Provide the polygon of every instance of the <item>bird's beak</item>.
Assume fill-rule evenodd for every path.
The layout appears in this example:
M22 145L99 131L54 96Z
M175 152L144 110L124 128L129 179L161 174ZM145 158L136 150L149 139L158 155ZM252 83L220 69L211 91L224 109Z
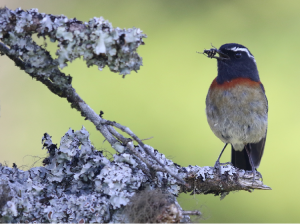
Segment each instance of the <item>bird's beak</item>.
M218 55L219 53L219 57L215 57L216 59L221 60L229 60L230 58L228 55L218 50L217 51Z

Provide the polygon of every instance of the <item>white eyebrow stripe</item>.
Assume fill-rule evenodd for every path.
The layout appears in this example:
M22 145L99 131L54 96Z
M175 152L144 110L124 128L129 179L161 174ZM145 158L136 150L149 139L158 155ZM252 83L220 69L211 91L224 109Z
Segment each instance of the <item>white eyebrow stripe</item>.
M248 57L252 58L255 63L256 63L256 61L253 55L251 55L247 48L246 48L232 47L234 48L230 48L227 50L238 51L242 51L247 53Z

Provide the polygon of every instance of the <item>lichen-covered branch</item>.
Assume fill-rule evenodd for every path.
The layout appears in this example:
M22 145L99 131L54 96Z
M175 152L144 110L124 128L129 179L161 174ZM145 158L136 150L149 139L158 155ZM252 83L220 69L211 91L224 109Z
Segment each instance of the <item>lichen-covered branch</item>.
M133 132L127 127L115 122L105 120L88 106L72 86L72 77L64 74L59 70L68 62L82 56L88 66L96 65L101 69L106 65L113 71L125 75L132 70L138 70L141 64L141 58L136 52L137 47L143 43L142 39L146 37L138 28L126 29L113 28L109 22L99 18L93 18L87 23L61 16L40 13L35 9L24 11L20 9L14 11L4 8L0 10L0 55L6 55L15 62L18 67L37 80L46 85L49 90L60 97L66 98L73 108L79 111L85 119L90 120L110 144L117 151L112 162L103 156L102 152L95 150L89 139L89 133L83 128L79 131L69 130L61 140L59 147L52 143L51 137L46 133L42 139L43 145L47 150L48 156L43 161L43 167L36 167L26 171L22 171L15 166L11 168L0 165L0 222L154 222L189 222L189 215L199 215L200 211L183 211L176 199L177 195L182 192L194 194L208 194L221 195L222 199L231 191L261 189L270 190L268 186L263 185L258 174L253 181L252 172L240 170L230 165L221 165L220 174L212 167L202 167L194 166L182 167L168 159L151 146L147 145ZM34 32L39 36L49 37L51 41L57 41L59 46L58 59L53 59L43 47L37 45L32 39ZM142 204L149 206L148 215L139 210ZM130 138L125 137L114 128L119 129L128 134ZM143 198L149 198L149 203L143 204ZM132 141L136 141L138 145L134 145Z
M211 167L201 167L195 166L181 167L165 157L157 151L152 152L159 160L165 164L175 173L187 182L189 186L179 184L175 178L163 172L156 172L150 176L139 167L143 162L137 157L131 154L131 149L125 147L123 152L115 154L113 162L109 160L99 151L95 150L89 139L89 134L84 127L78 131L69 130L62 138L58 149L48 134L44 134L42 142L48 153L48 157L43 160L44 167L36 167L26 171L20 170L16 167L12 168L0 165L0 199L0 222L117 222L132 221L128 216L128 210L122 211L129 204L136 210L141 206L133 205L141 200L130 200L136 192L145 192L142 197L149 197L155 189L161 189L167 197L157 197L155 203L160 203L164 205L156 213L162 222L168 220L186 222L190 219L177 202L175 196L182 192L191 192L191 194L212 194L226 196L230 191L243 190L250 191L254 189L271 189L261 183L258 175L254 183L250 173L235 168L229 165L221 166L221 176ZM136 146L134 150L138 150L147 161L152 161L151 156L147 155L140 146Z
M142 58L136 52L139 45L144 44L143 40L146 36L140 29L136 28L125 29L115 28L106 20L101 17L97 18L95 17L88 22L83 22L76 19L69 19L63 15L57 16L43 13L39 13L37 9L32 9L25 11L19 8L15 10L11 10L3 7L0 11L0 37L3 42L10 46L16 46L15 53L20 53L29 50L27 46L28 41L34 33L43 37L49 37L52 42L57 41L59 48L57 52L58 57L53 65L57 65L61 68L67 66L66 62L75 60L77 58L82 57L86 62L88 66L95 65L101 70L107 65L112 72L118 72L123 75L129 74L132 70L137 71L142 64ZM36 54L36 63L31 62L32 66L36 67L40 66L43 55Z

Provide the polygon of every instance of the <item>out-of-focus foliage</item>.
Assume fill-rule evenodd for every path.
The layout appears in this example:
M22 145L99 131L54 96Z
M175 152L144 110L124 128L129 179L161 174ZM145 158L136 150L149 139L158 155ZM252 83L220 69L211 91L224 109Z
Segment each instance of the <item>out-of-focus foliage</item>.
M217 47L225 43L235 42L247 46L256 59L262 83L264 84L269 102L269 127L265 152L259 170L264 178L264 183L272 187L273 191L263 191L230 193L222 202L218 197L181 195L179 200L184 209L200 209L204 214L205 222L299 222L300 194L298 190L300 179L298 164L300 153L298 142L300 119L298 112L300 105L298 98L299 90L298 83L300 78L298 64L298 52L300 36L300 1L184 1L174 0L114 1L56 1L7 1L1 0L0 5L13 9L20 7L24 9L37 8L42 12L73 17L83 21L102 16L110 21L114 27L129 28L134 26L143 30L147 34L146 45L139 48L138 52L143 58L143 67L136 73L128 74L124 80L119 74L111 74L108 68L100 72L96 67L88 68L79 58L62 71L73 76L73 85L86 102L96 111L104 110L104 118L116 121L131 128L141 138L155 137L147 142L176 162L184 166L191 164L200 166L213 165L223 145L212 133L206 121L205 110L205 97L210 84L217 74L216 61L195 53L209 47L211 43ZM0 57L0 162L7 161L10 166L14 162L19 166L32 164L33 156L45 156L40 140L44 132L51 134L56 144L69 128L80 129L83 124L90 131L92 143L99 148L109 150L109 146L88 120L84 121L78 112L71 109L65 99L61 99L54 95L40 83L34 81L26 74L15 67L13 62L5 57ZM47 40L47 48L54 56L57 49L55 45ZM230 150L228 149L223 158L224 163L230 159ZM44 40L40 38L38 42L43 45Z

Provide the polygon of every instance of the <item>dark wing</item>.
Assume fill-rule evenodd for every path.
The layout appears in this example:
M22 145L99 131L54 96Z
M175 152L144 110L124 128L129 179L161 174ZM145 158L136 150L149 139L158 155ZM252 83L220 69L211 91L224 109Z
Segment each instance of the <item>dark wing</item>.
M257 143L255 143L247 144L250 146L248 147L250 150L250 155L252 159L253 163L256 169L260 164L260 163L264 150L266 140L267 132L266 130L265 136ZM266 95L265 96L266 102L267 104L266 113L268 113L268 101ZM261 87L265 95L265 90L263 85L261 82Z
M266 112L268 113L268 100L266 96L266 94L265 97L267 104ZM261 82L260 85L264 93L265 94L265 90L263 85Z
M248 148L250 152L250 155L251 157L255 168L258 168L260 164L261 160L264 150L266 139L266 135L265 137L261 139L258 143L252 143L248 144Z

